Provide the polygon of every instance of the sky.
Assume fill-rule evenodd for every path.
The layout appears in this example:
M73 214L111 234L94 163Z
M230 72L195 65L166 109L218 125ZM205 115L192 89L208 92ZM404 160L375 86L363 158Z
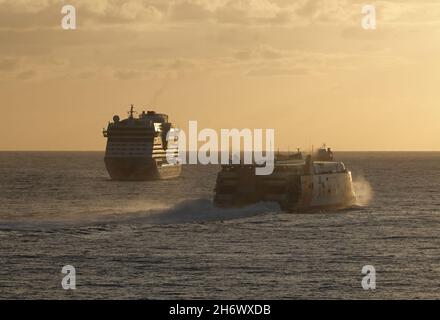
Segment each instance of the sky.
M0 126L0 150L104 150L106 142L101 131L116 113L124 117L131 103L139 110L153 110L169 114L171 121L185 130L189 120L197 120L200 128L271 128L275 129L275 146L282 150L300 148L305 149L325 143L335 150L376 151L440 151L440 0L396 0L366 2L376 7L377 27L374 31L362 29L362 8L366 1L350 0L49 0L0 0L0 115L3 119ZM61 9L66 3L76 7L77 30L63 30Z

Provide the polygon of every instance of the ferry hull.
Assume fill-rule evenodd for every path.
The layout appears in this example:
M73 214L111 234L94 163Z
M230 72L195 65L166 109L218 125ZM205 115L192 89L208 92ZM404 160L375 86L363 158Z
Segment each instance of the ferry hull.
M106 157L104 160L107 170L112 180L127 181L138 181L157 180L174 178L179 176L181 172L181 165L178 164L174 165L167 165L158 166L155 161L150 158L114 158Z

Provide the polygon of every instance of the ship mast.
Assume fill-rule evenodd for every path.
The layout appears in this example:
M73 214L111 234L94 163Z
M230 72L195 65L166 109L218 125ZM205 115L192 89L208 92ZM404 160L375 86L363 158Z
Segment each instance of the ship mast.
M131 106L129 113L129 117L132 118L133 118L134 110L134 106L132 103Z

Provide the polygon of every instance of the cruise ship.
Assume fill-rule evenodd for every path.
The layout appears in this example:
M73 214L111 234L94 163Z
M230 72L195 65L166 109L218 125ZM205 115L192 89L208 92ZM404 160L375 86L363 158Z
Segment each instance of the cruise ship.
M107 141L104 161L107 170L112 180L134 180L136 181L166 179L178 177L181 172L181 165L178 161L167 161L167 154L177 160L178 158L178 143L177 135L173 135L172 141L167 141L167 134L171 131L176 130L168 120L168 116L165 114L157 113L153 111L142 111L136 118L133 104L126 119L121 120L119 116L115 115L112 122L109 122L107 129L103 129L103 134Z

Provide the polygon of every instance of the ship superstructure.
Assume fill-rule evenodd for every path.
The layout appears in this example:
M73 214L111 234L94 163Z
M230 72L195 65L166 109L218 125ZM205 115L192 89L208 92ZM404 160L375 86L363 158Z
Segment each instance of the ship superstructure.
M176 130L168 120L168 116L165 114L157 113L153 111L143 111L136 117L133 105L132 105L127 118L122 120L116 114L113 118L113 122L109 122L107 129L103 129L103 134L107 139L107 143L104 160L108 173L113 180L149 180L173 178L179 176L181 172L181 165L177 162L168 163L167 159L167 153L173 155L177 160L178 150L178 146L177 135L173 135L172 141L167 141L167 135L171 130Z

